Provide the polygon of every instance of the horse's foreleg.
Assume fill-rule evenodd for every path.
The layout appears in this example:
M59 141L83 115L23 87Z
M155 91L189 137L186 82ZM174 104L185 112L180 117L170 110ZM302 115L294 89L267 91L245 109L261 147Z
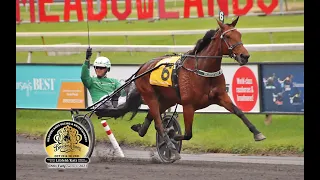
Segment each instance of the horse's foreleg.
M241 110L234 104L232 102L230 98L227 93L222 93L224 94L220 95L218 104L226 109L232 113L233 113L239 117L249 129L254 135L255 142L256 141L260 141L266 139L266 137L260 132L257 129L247 118Z
M192 128L194 116L194 107L191 105L184 105L183 108L183 113L185 128L185 135L176 135L174 136L174 140L178 141L183 140L190 140L192 137Z

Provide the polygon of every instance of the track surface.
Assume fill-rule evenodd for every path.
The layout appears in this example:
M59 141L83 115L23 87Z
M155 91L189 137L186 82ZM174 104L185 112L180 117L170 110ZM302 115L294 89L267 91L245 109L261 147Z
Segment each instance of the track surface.
M98 179L141 180L170 180L180 179L187 180L211 180L215 179L220 180L232 180L236 179L251 180L263 179L274 180L299 180L304 179L304 157L275 157L267 156L263 157L255 156L242 156L226 154L182 154L182 159L172 164L162 164L157 161L155 156L151 156L150 150L147 151L142 149L122 148L126 157L122 158L114 157L111 152L110 145L102 144L97 144L90 163L88 169L48 169L44 161L46 154L44 149L43 140L32 140L17 136L16 145L16 179L30 179L35 180L64 179L68 180L77 179Z

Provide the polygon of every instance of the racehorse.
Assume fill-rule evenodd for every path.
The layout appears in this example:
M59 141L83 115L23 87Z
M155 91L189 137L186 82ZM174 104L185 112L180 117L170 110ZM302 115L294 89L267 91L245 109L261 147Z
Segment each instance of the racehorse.
M131 119L134 117L142 103L146 104L150 108L143 124L138 124L131 127L134 131L138 132L141 137L145 135L153 119L154 121L156 130L164 139L173 156L172 159L176 160L181 158L179 153L166 133L164 133L164 129L162 125L161 114L174 105L179 104L183 106L183 113L185 128L185 135L176 134L173 138L175 141L188 140L192 139L192 128L195 111L207 107L212 104L218 104L239 117L253 134L255 142L267 139L247 118L244 114L232 101L227 93L225 79L221 69L221 64L223 55L227 55L237 61L240 66L244 65L247 63L250 56L247 50L243 45L241 38L241 33L235 29L239 16L229 24L225 24L217 20L219 27L215 30L208 31L204 37L200 39L194 49L186 53L175 63L176 69L176 86L169 87L157 86L150 84L150 73L138 78L130 85L130 89L127 98L126 102L118 106L116 113L113 113L112 117L117 118L124 115L129 112L133 112ZM153 59L140 66L136 73L127 80L131 80L133 76L137 76L151 69L161 60L168 56L162 56Z

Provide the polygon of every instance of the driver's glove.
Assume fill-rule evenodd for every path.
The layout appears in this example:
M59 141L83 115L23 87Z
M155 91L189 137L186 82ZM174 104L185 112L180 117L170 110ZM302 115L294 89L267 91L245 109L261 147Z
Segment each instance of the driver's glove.
M91 57L92 53L92 48L88 47L90 48L87 48L86 55L86 60L88 60L89 61Z

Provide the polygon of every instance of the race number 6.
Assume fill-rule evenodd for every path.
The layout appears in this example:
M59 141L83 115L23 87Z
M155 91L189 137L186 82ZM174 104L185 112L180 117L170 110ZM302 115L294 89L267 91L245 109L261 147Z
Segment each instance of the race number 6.
M224 23L224 13L221 11L219 11L219 20Z
M168 80L170 73L168 69L166 68L164 68L161 74L161 79L164 81Z

